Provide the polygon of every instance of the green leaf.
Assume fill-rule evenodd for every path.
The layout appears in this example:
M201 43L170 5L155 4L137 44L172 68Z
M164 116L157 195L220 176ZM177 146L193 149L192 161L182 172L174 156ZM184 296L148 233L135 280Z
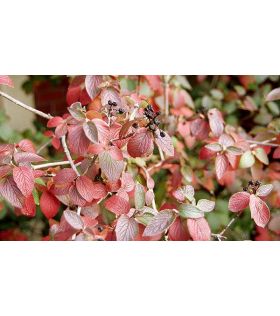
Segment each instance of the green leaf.
M35 187L32 192L32 193L34 200L35 204L37 205L41 204L39 202L39 194L37 190L36 189Z
M185 218L199 218L204 216L204 213L197 207L191 204L187 204L183 203L185 204L181 204L179 208L179 213L180 217Z
M254 156L250 150L247 151L242 155L239 163L239 167L242 168L249 168L253 166L255 162L255 160Z
M136 209L140 209L144 207L145 205L145 191L143 185L141 185L138 181L135 186L134 201L135 199L135 207Z
M259 147L257 148L256 148L253 152L257 159L264 164L268 165L269 163L269 161L266 153L263 148Z
M146 212L146 213L139 215L135 216L135 220L141 224L145 225L146 226L148 225L154 216L152 213Z

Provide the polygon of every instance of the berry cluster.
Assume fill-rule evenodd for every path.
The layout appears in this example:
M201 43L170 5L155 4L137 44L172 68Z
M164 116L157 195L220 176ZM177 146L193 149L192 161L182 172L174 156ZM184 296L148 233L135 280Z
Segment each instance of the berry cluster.
M162 113L159 111L155 112L152 106L149 104L144 110L144 115L148 120L149 121L147 125L145 126L148 127L151 131L155 132L158 128L161 122L160 121L158 117ZM160 135L161 137L165 137L165 133L162 131L160 131Z
M121 114L125 113L125 110L121 108L117 109L115 108L118 106L116 102L114 101L109 100L108 103L108 112L109 116L112 116L113 114ZM114 113L113 112L114 110Z
M255 181L250 180L248 183L249 184L245 187L243 187L243 191L247 192L251 194L255 194L258 188L260 187L261 183L261 182L257 180Z

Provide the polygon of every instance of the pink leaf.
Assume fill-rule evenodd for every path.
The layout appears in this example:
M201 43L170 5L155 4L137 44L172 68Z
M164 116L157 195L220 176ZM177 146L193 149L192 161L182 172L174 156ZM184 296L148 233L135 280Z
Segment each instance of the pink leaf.
M93 183L92 192L95 200L96 199L100 199L104 198L107 194L106 186L104 184L96 182Z
M15 207L22 208L24 205L24 197L21 192L18 188L15 182L12 177L13 176L10 176L0 182L0 193L3 197L5 199Z
M9 76L5 75L0 75L0 85L6 85L12 88L14 87L13 81L12 80Z
M190 237L184 224L178 216L175 221L170 227L168 233L169 240L174 241L185 241L190 239Z
M105 201L105 207L110 211L116 214L117 215L125 214L129 212L130 206L129 202L122 198L117 195L114 195Z
M250 194L246 192L237 192L230 197L228 207L230 211L235 212L239 212L243 210L249 206Z
M99 86L102 82L102 76L98 75L87 75L85 79L85 84L86 90L91 99L93 99L99 94L100 90Z
M52 218L58 213L60 205L60 203L55 196L53 196L50 192L46 191L44 191L41 196L40 199L40 207L42 212L48 219Z
M219 143L210 143L212 144L207 144L205 147L209 150L214 151L212 152L217 152L222 151L223 148L222 147Z
M112 158L112 157L108 151L104 151L98 155L100 167L102 171L108 179L110 181L117 181L120 177L123 170L124 162L120 160L116 160Z
M96 126L94 122L95 121L88 121L83 124L83 129L85 134L89 140L93 143L97 143L98 141L98 131Z
M222 154L218 154L215 161L215 168L218 181L219 180L222 178L227 170L229 164L228 160L226 156Z
M68 141L69 149L74 153L82 156L86 154L90 143L89 139L85 136L83 128L81 125L77 125L70 128L69 127L68 137Z
M254 220L256 224L257 225L264 228L269 221L270 217L270 211L267 205L263 200L256 196L252 194L250 196L250 201L249 205L251 212L251 216Z
M220 144L225 147L233 146L234 144L234 140L231 136L226 134L222 134L219 138L219 144Z
M15 162L18 164L21 163L25 163L40 162L45 161L45 159L38 155L34 153L28 152L16 152L14 155Z
M192 219L187 219L187 224L189 232L193 240L198 241L209 241L211 237L211 231L209 226L208 223L205 218L201 217L202 218Z
M204 120L200 118L191 121L190 128L192 135L196 137L197 139L202 140L206 139L208 135L209 131L209 127L208 123Z
M271 193L272 189L273 189L273 185L271 184L267 184L265 185L261 185L257 190L256 195L262 197L264 197Z
M86 176L81 176L76 179L76 187L78 191L82 198L86 200L87 202L91 202L94 198L94 194L93 189L94 191L94 186L92 180Z
M62 117L57 116L52 118L48 121L47 126L48 128L52 128L56 127L64 121Z
M22 166L18 167L14 167L13 170L13 177L15 182L22 193L23 195L27 197L27 196L31 195L34 187L34 177L32 169L26 166Z
M224 127L224 121L221 112L215 108L208 110L208 116L211 132L212 130L213 135L217 137L221 135L223 133Z
M127 146L127 149L130 156L135 158L136 157L141 157L148 156L152 153L153 149L153 140L152 142L153 137L151 133L149 132L144 128L140 129L138 133L137 133L129 139Z
M107 105L109 101L114 102L116 102L117 106L116 104L117 107L121 106L121 100L119 94L117 90L113 88L106 88L108 89L103 89L100 96L101 98L101 102L103 106L105 106Z
M36 150L34 145L31 141L27 139L25 139L21 140L18 144L18 147L23 151L27 152L36 153Z
M273 153L273 158L275 159L279 159L280 157L280 147L279 147L275 149Z
M124 214L119 217L119 218L116 225L116 236L118 241L131 241L135 239L138 234L139 228L138 224L134 218L131 218L129 217L125 214Z
M66 222L73 228L76 230L82 230L84 226L84 224L81 218L76 212L68 210L65 210L63 214Z
M129 192L133 190L135 186L133 178L131 174L127 172L125 173L123 173L121 180L121 187L127 192Z
M158 128L155 133L155 142L162 150L164 152L169 156L174 156L174 148L173 146L171 137L165 132L161 131Z
M72 185L69 190L69 196L71 200L74 205L83 206L85 206L87 202L79 193L76 187L77 186Z
M276 88L269 92L265 99L267 101L271 101L280 100L280 88Z
M3 165L5 166L0 166L0 178L2 178L9 174L12 170L12 166L8 165Z
M153 236L162 233L172 225L176 218L176 213L172 210L164 210L159 212L159 213L155 215L146 227L144 231L143 236Z
M54 178L54 182L58 184L64 184L73 182L77 177L77 176L73 169L71 168L64 168L58 172Z

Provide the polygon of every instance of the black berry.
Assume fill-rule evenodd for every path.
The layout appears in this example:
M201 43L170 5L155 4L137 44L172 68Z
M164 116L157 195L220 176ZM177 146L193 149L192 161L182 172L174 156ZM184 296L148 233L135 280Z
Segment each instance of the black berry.
M160 135L161 137L165 137L165 133L162 131L160 131Z

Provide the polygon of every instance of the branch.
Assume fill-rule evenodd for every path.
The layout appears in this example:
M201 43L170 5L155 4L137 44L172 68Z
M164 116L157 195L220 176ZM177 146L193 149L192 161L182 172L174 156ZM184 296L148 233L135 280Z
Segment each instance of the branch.
M61 140L64 151L69 162L72 168L75 172L78 175L76 176L80 176L80 174L77 169L75 164L72 158L66 143L66 139L65 135L61 137Z
M226 239L226 237L224 237L225 232L228 230L241 214L241 212L240 212L238 213L237 213L235 217L233 217L227 225L221 232L222 233L216 234L212 234L212 236L216 237L220 242L222 239Z
M1 91L0 90L0 95L5 98L19 106L36 114L42 117L47 119L51 119L53 115L47 114L32 107L28 105L27 105L20 101Z
M52 140L53 139L50 139L40 147L37 149L36 153L38 154L49 145L51 144Z
M267 146L276 147L280 146L280 144L270 143L271 141L275 141L276 139L275 137L269 140L259 141L251 140L247 140L247 142L252 144L251 147L254 147L258 145L263 145Z
M34 170L43 169L51 167L61 166L65 165L69 165L71 163L68 160L66 161L62 161L46 163L37 165L32 165L32 166ZM82 163L78 162L80 163L75 164L76 168L77 167Z

